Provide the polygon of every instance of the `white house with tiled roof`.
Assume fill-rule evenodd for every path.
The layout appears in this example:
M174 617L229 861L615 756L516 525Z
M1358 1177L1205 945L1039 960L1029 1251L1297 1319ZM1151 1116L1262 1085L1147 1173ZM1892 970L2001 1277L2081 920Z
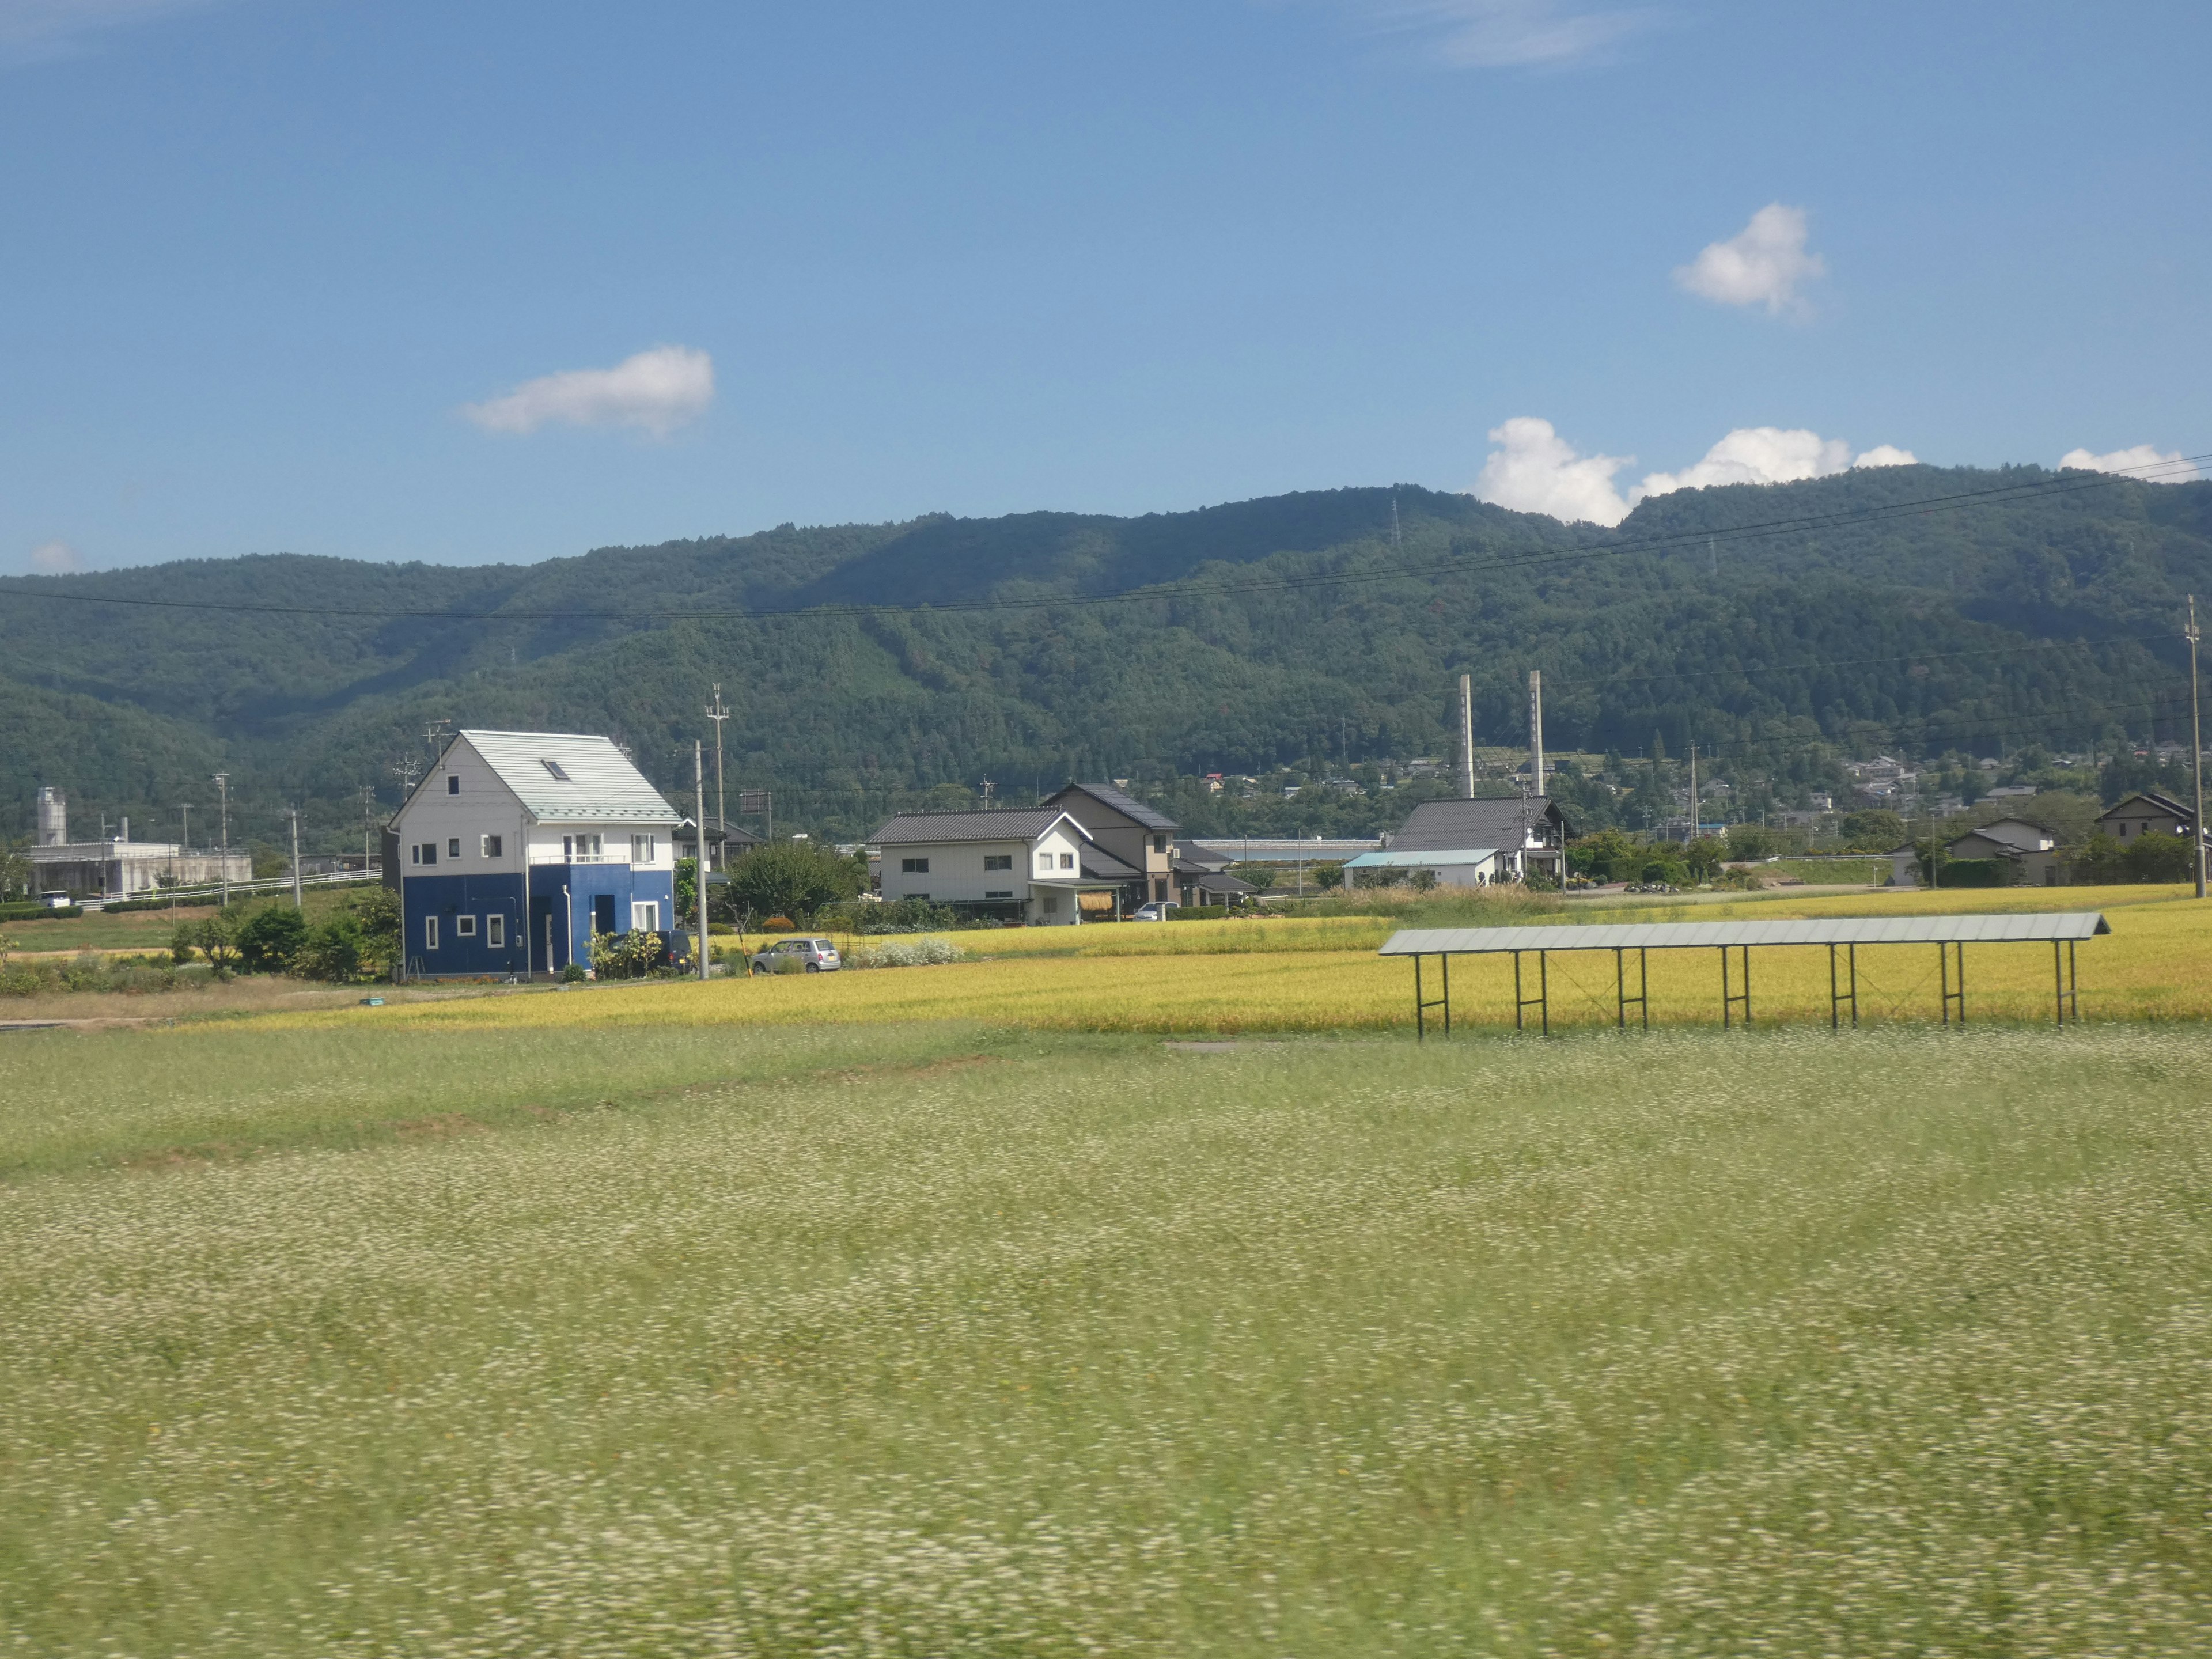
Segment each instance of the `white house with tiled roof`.
M678 813L610 738L592 735L468 730L457 734L432 769L385 829L385 879L401 896L406 972L415 978L557 972L573 961L587 962L591 935L641 930L666 934L675 927L673 873Z

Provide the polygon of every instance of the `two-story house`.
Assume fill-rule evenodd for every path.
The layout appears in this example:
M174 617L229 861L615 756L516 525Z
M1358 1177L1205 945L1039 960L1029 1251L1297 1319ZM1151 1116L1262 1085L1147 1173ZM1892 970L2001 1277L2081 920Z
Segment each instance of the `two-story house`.
M2143 835L2187 836L2195 814L2191 807L2158 792L2147 791L2130 794L2099 816L2096 821L2102 832L2128 844Z
M385 829L384 879L401 897L404 969L410 978L559 972L572 961L588 963L591 935L642 930L666 934L675 927L673 834L681 817L611 740L599 736L470 730L459 732Z
M1099 846L1081 823L1066 811L1048 806L1026 810L902 813L890 820L870 839L880 857L879 891L886 902L915 897L976 915L1046 926L1078 924L1087 908L1111 915L1121 890L1140 875Z
M1110 784L1072 782L1041 804L1044 808L1067 812L1089 832L1095 843L1130 870L1130 878L1121 896L1125 910L1150 901L1176 900L1176 835L1180 826L1173 820Z
M1519 880L1537 873L1559 881L1565 878L1565 843L1572 837L1572 828L1556 802L1547 795L1495 799L1453 799L1420 803L1388 843L1388 853L1436 854L1429 863L1441 870L1478 870L1486 880ZM1442 855L1464 854L1457 860Z

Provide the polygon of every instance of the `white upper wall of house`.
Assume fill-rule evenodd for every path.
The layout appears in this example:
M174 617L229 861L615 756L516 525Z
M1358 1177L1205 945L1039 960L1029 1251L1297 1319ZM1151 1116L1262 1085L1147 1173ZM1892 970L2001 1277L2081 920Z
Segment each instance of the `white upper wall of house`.
M635 868L672 870L675 861L670 829L629 823L530 823L519 799L462 738L451 744L441 764L402 808L395 820L402 868L410 873L428 873L413 850L426 842L438 846L438 873L515 872L526 858L537 864L564 861L564 839L598 835L601 849L594 861L631 864ZM496 837L498 852L488 853L486 837Z
M979 901L994 894L1026 897L1032 843L1024 839L1002 842L963 842L895 845L883 850L880 878L882 895L888 901L926 895L933 902ZM987 860L1006 859L1006 869L988 869Z

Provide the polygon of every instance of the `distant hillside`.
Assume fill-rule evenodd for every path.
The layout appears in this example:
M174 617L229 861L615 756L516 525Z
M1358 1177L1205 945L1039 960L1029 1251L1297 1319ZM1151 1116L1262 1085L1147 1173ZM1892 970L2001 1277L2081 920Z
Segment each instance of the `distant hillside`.
M781 822L855 834L890 803L988 776L1007 800L1079 775L1125 776L1346 764L1444 750L1455 676L1473 672L1484 741L1525 741L1525 672L1543 668L1551 745L1631 754L1697 739L1729 765L1778 767L1813 741L1919 752L2171 733L2182 692L2178 618L2185 592L2212 593L2212 483L2161 488L2017 468L1993 473L1910 466L1780 486L1686 491L1646 501L1617 531L1570 526L1410 486L1313 492L1135 520L1060 514L775 531L475 569L268 556L0 584L0 826L25 833L37 783L67 787L81 824L105 812L173 825L178 801L212 802L211 771L227 766L252 834L269 835L279 801L302 799L320 842L357 836L363 785L395 801L394 760L423 753L427 721L611 732L664 784L684 783L709 682L724 683L731 780L777 789ZM56 602L38 593L163 601L167 608Z

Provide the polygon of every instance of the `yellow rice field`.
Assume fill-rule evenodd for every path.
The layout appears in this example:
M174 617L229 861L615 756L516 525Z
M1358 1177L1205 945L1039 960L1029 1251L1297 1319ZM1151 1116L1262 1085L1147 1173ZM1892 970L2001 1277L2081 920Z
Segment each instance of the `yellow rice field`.
M614 1027L673 1024L787 1025L962 1019L1056 1030L1200 1034L1408 1030L1413 1023L1411 964L1373 955L1389 925L1330 919L1115 929L1116 949L1097 955L1045 956L1030 948L943 966L696 983L665 981L270 1016L260 1023L284 1026ZM2093 908L2105 910L2114 933L2079 946L2082 1016L2092 1020L2196 1020L2212 1017L2212 905L2140 888L1901 895L1724 903L1644 913L1638 919L1717 920L1727 917ZM1966 955L1970 1019L2045 1022L2052 1018L2052 960L2049 945L1972 945ZM1923 945L1862 948L1858 954L1863 1024L1933 1021L1938 1015L1936 951ZM1828 1017L1828 953L1818 949L1764 949L1753 954L1753 1013L1756 1023L1825 1023ZM1718 955L1702 951L1652 954L1651 1017L1656 1024L1717 1024L1721 1014ZM1553 1027L1611 1024L1616 1017L1612 956L1551 957ZM1511 959L1461 958L1452 971L1455 1027L1511 1026ZM1038 939L1042 934L959 935L969 948ZM1214 932L1222 936L1216 953L1198 953L1194 939ZM1589 919L1624 920L1616 908Z

